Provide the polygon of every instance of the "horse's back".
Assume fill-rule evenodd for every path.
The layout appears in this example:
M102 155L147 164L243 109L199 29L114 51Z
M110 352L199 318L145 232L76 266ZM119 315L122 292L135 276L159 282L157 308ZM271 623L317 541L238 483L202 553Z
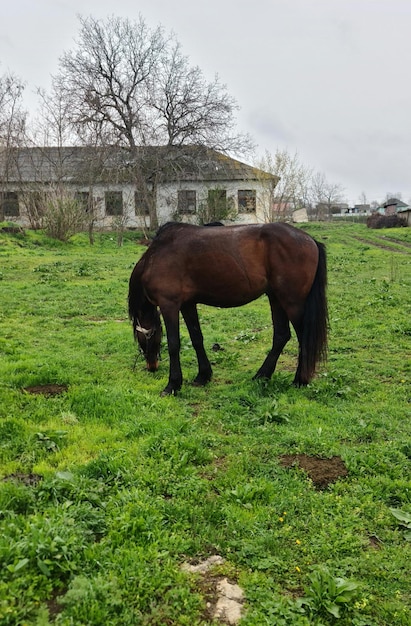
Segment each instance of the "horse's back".
M226 226L201 227L193 225L172 223L166 225L159 230L151 245L145 254L145 266L142 278L144 287L153 301L171 300L176 297L180 302L193 301L224 307L239 306L262 295L266 288L266 281L264 263L264 252L261 248L260 227Z
M231 262L241 267L255 267L259 264L267 265L267 271L271 271L278 265L287 264L291 267L305 265L316 265L318 260L318 249L315 241L307 233L288 224L280 222L276 223L241 225L215 225L211 228L183 223L168 223L161 227L145 255L146 259L150 258L150 266L156 263L164 270L181 272L196 265L205 264L205 268L211 271L221 270L225 264L231 265Z

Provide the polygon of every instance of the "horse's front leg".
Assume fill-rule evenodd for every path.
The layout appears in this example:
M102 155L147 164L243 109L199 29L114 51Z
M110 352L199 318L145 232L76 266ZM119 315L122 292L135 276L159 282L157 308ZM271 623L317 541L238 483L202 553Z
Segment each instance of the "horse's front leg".
M194 385L202 386L210 381L212 374L212 370L211 365L204 348L204 344L203 335L201 330L196 304L185 304L181 309L182 314L188 330L193 347L196 353L198 364L198 373L193 382Z
M182 383L182 373L180 361L180 344L179 321L179 309L176 307L160 307L166 329L169 358L169 378L167 386L164 389L161 394L163 396L175 394L176 392L180 390Z

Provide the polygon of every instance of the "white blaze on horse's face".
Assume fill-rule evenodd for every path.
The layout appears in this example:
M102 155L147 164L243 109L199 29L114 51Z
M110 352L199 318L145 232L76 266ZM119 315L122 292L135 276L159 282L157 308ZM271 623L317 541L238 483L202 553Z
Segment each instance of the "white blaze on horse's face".
M146 329L142 327L137 325L136 327L136 331L139 333L143 334L146 338L146 339L150 339L153 335L155 331L154 329Z

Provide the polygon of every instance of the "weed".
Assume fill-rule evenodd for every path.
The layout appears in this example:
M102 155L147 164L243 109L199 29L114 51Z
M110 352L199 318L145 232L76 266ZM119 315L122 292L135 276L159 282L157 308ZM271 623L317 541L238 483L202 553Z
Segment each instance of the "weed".
M342 616L342 612L346 612L351 604L352 606L358 595L358 590L359 586L356 582L333 576L326 567L322 567L315 570L310 576L310 584L304 597L299 600L297 604L302 607L316 620L320 620L331 616L337 619Z
M391 508L390 507L390 511L394 517L398 520L401 526L408 530L404 533L404 537L407 541L411 541L411 514L405 511L399 509Z

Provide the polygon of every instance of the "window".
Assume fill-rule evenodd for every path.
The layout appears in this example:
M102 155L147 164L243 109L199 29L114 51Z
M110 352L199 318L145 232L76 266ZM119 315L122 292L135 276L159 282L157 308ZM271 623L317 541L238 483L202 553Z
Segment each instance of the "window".
M16 217L20 215L19 209L19 205L18 196L17 192L3 192L0 196L1 205L2 211L5 216Z
M154 197L153 192L146 188L137 190L134 195L135 203L135 214L138 216L150 216L150 208L153 207Z
M178 206L177 208L179 213L187 214L187 213L191 214L196 212L196 191L192 190L178 190Z
M106 214L112 216L118 216L123 214L123 199L121 191L106 191L105 194L105 200Z
M89 213L90 209L90 196L89 192L76 192L75 195L75 199L83 209L85 213Z
M238 209L239 213L248 213L256 211L256 190L238 190Z

